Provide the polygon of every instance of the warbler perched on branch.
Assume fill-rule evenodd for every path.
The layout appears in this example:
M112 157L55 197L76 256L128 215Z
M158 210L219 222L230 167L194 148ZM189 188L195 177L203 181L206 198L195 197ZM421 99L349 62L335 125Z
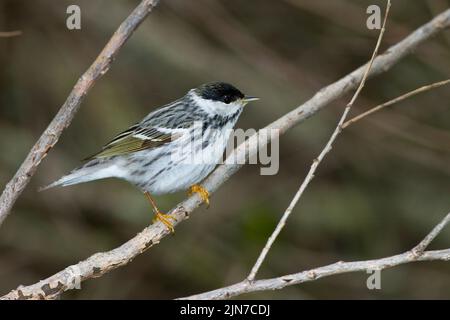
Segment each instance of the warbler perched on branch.
M142 190L152 205L156 220L162 221L173 233L172 217L160 211L151 195L159 195L189 189L189 194L198 193L204 202L209 205L209 192L199 184L214 168L221 159L231 132L243 110L244 105L259 98L246 96L232 85L222 82L205 84L191 90L183 97L150 113L142 120L121 133L103 147L101 151L87 158L88 162L41 190L59 186L65 186L112 177L126 180Z

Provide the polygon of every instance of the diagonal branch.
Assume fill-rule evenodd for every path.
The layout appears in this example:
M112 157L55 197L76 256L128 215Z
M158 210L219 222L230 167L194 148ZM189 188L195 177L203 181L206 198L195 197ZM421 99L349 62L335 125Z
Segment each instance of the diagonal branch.
M436 225L433 229L417 246L412 249L412 253L416 256L419 256L423 254L423 253L431 243L437 236L450 222L450 212L449 212L440 223Z
M450 249L430 251L424 251L432 241L450 221L450 213L448 213L444 219L413 249L404 253L380 259L349 262L338 262L325 266L315 268L297 273L274 278L254 281L250 282L246 279L236 284L211 291L182 298L181 299L195 300L206 299L204 300L221 299L226 299L247 293L261 291L281 289L285 287L316 280L321 278L335 275L345 273L366 271L381 270L404 264L420 261L450 261Z
M57 297L64 291L73 289L74 274L73 270L77 270L76 274L82 281L92 278L99 277L108 272L126 264L138 255L160 242L162 238L169 234L168 230L160 223L155 223L119 247L110 251L96 254L80 262L61 271L50 277L32 285L19 287L1 298L6 299L16 299L20 298L37 299L49 299ZM336 82L322 89L306 102L269 125L264 130L279 130L281 135L297 124L312 116L335 100L343 96L357 87L363 76L366 66L362 66ZM382 55L378 56L374 61L369 77L385 72L425 41L446 28L450 26L450 8L416 30L403 40L390 48ZM221 165L204 181L203 185L211 194L215 191L243 165L237 164L231 165ZM258 144L262 145L267 144L267 140L256 134L251 137L237 148L230 156L235 156L236 163L243 163L239 160L245 159L250 155L257 151ZM200 205L202 199L195 195L182 202L170 212L176 217L175 225L188 218L195 208Z
M384 108L392 105L423 92L445 85L450 84L450 79L445 80L426 85L404 94L370 109L369 110L358 115L347 121L342 125L342 129L344 129L350 125L374 113L379 111Z
M57 142L64 129L68 127L79 108L82 101L97 80L103 76L109 69L114 59L123 45L131 36L134 31L157 4L159 0L143 0L119 27L93 63L79 79L66 100L55 117L32 148L22 164L14 176L6 186L0 198L0 226L8 215L14 204L31 179L40 163L50 150Z

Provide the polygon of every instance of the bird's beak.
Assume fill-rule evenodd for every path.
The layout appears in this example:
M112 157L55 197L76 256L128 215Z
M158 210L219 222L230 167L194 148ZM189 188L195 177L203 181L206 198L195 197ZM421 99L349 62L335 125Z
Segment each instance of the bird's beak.
M256 101L260 99L258 97L250 96L245 96L242 100L244 105L245 105L252 101Z

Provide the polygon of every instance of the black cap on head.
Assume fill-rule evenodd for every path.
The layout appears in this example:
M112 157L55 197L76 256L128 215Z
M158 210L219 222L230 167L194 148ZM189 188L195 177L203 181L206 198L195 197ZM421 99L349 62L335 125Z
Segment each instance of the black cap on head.
M216 101L220 101L228 104L237 100L244 98L244 94L233 86L227 83L219 82L211 83L202 85L196 89L196 93L200 96L205 99Z

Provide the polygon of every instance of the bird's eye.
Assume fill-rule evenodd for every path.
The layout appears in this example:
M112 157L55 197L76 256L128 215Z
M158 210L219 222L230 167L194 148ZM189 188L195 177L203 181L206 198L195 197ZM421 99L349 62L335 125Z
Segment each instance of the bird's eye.
M224 103L229 104L232 100L231 96L227 95L223 98Z

